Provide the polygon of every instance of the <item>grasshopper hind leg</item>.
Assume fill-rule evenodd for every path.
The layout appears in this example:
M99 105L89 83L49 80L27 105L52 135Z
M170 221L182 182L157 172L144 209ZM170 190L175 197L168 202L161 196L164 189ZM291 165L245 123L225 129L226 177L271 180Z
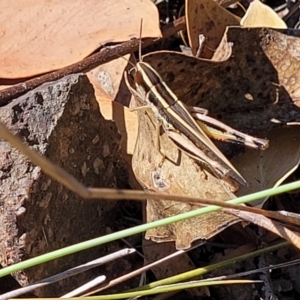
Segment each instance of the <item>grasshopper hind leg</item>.
M204 168L209 170L214 176L220 179L225 179L229 177L233 178L236 181L242 185L247 186L247 181L240 174L236 172L227 165L215 160L208 156L206 151L204 149L202 150L191 142L190 140L183 135L173 130L166 131L166 132L171 140L174 142L179 149L193 159L199 162Z

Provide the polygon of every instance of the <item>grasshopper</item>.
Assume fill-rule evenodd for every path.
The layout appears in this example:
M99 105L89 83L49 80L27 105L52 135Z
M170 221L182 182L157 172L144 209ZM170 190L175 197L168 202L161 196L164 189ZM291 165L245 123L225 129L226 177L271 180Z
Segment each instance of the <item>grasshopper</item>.
M246 181L223 154L215 145L210 138L214 138L220 140L234 142L248 146L256 149L265 150L268 146L268 140L253 137L242 133L228 126L217 120L207 116L207 110L196 107L188 107L180 101L163 80L157 71L148 63L144 62L140 60L130 72L125 72L125 81L131 93L141 102L141 106L138 106L132 110L151 108L158 122L157 130L162 126L167 135L176 145L181 150L194 159L203 163L209 168L212 173L222 178L230 176L242 185L247 185ZM134 82L133 87L129 82Z

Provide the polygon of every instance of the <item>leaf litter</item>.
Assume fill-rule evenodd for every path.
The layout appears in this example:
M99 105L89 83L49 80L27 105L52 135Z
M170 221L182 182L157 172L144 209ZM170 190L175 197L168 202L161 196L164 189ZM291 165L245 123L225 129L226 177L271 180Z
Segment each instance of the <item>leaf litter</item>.
M235 195L241 195L275 185L299 164L299 147L297 130L286 128L275 129L281 126L299 123L299 92L297 51L299 40L296 32L289 30L280 32L268 29L243 29L235 27L225 28L235 24L235 19L231 22L225 16L228 12L218 13L220 20L215 29L216 38L208 31L198 30L199 34L204 34L207 41L205 45L206 49L216 49L212 57L226 57L226 59L212 61L189 57L173 52L156 52L143 58L157 69L165 81L182 101L188 104L207 108L211 116L216 117L232 127L248 133L270 138L271 147L262 153L233 146L218 145L230 157L234 157L235 164L249 182L249 189L240 187ZM226 200L233 197L234 187L222 183L210 174L205 172L183 154L182 157L164 135L161 136L162 144L173 160L173 164L167 161L161 169L156 168L161 157L154 150L154 128L148 118L140 114L139 119L139 132L136 148L133 154L133 168L139 182L150 190L158 190L156 182L157 178L167 186L169 194L196 195L215 199ZM18 44L17 51L9 53L10 57L3 55L4 64L2 78L27 77L63 67L88 55L107 41L121 41L137 35L139 29L136 20L141 18L141 11L149 12L145 9L148 2L144 1L137 9L137 15L129 20L133 34L125 32L121 20L102 30L108 35L93 36L90 31L74 37L69 33L77 32L67 27L63 35L68 35L76 43L66 52L63 48L56 51L57 33L54 28L55 41L46 41L45 45L38 40L38 47L52 46L50 52L34 51L35 61L28 59L32 53L20 52L22 41ZM191 224L177 224L160 233L147 232L147 237L158 241L175 240L179 248L189 247L192 241L199 239L208 239L230 225L241 220L224 212L218 216L211 214L210 218L198 220ZM116 100L121 88L120 82L126 63L121 58L114 68L104 66L94 70L89 75L98 93L99 102ZM154 220L169 214L163 203L149 200L147 208L149 220ZM189 28L193 28L192 48L194 53L197 46L196 15L186 17ZM171 214L177 214L186 210L194 209L192 205L184 206L168 202L167 206ZM143 25L143 36L153 29L157 32L148 36L158 35L156 16L147 25ZM107 11L112 14L106 19L113 20L120 19L122 9L107 5ZM284 168L270 172L273 163L279 160L284 161ZM79 14L78 26L91 27ZM250 6L242 25L249 27ZM264 172L255 175L254 170L263 165ZM200 180L199 188L193 185L195 177ZM256 19L251 21L251 27L259 27ZM138 126L134 116L133 121L129 126L133 128ZM291 145L290 153L285 151L286 142ZM72 12L77 9L82 11L82 15L87 15L84 9L75 7ZM65 5L68 1L60 1L54 5ZM224 50L232 52L230 56L223 54ZM34 8L30 17L38 15ZM24 31L32 29L23 24ZM124 10L130 4L124 1ZM209 16L212 8L206 7ZM52 20L63 21L56 16ZM100 33L99 26L101 22L95 25ZM4 45L10 45L9 38ZM197 226L201 228L201 232L197 232ZM262 181L266 176L269 182ZM19 31L20 27L11 26ZM52 51L56 56L48 55ZM204 22L211 21L205 17ZM23 63L19 58L24 57ZM59 22L57 28L62 27ZM129 132L129 136L136 135ZM39 58L43 61L41 65ZM101 80L103 84L99 87Z

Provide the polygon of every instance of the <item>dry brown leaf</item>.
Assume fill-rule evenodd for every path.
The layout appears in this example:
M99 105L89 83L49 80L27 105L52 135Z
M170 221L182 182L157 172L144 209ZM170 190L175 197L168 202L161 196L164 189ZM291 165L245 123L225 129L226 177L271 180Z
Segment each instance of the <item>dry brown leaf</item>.
M28 0L12 2L8 5L6 1L0 0L0 6L6 8L1 11L1 37L0 60L1 67L0 78L16 78L28 77L64 67L81 60L90 54L102 44L109 42L118 42L127 40L133 37L139 37L141 19L143 19L143 37L160 37L158 12L154 4L149 0L132 1L128 0L120 1L107 0L99 1L95 0L71 2L67 0L60 0L42 1Z
M300 85L300 79L298 75L300 66L297 59L297 50L300 42L298 38L268 29L246 29L235 27L228 30L226 39L233 44L233 56L226 61L220 62L213 62L199 59L172 52L161 51L144 56L144 61L150 63L160 74L165 81L180 99L187 104L208 109L211 116L215 117L232 127L244 132L265 137L265 133L279 126L271 121L275 118L283 123L300 121L300 110L298 104ZM170 159L164 162L161 168L158 168L162 156L157 152L154 119L150 120L151 112L139 115L139 134L133 158L133 168L137 178L146 189L160 191L182 195L194 195L200 197L224 200L231 198L228 194L228 188L224 188L221 182L209 173L205 172L184 154L180 154L166 135L162 134L160 141L161 147ZM176 240L176 248L187 248L192 241L201 238L207 239L219 232L227 226L239 220L229 215L216 213L156 229L147 232L146 237L159 242ZM147 222L195 209L197 205L149 200L147 207ZM217 143L230 157L242 152L243 148L223 143ZM245 174L240 170L252 187L256 178ZM249 191L245 188L241 193L245 195ZM256 155L260 155L260 151L255 151Z
M286 29L288 27L287 26L283 20L279 17L275 11L268 6L262 3L258 0L255 0L250 3L246 13L240 22L241 26L246 27L265 27L282 29Z
M138 119L136 113L132 112L126 107L114 101L102 99L97 98L100 108L100 110L105 119L109 120L113 120L116 124L121 135L121 150L123 153L123 159L124 157L131 166L131 156L133 153L136 141L138 128Z
M121 84L123 77L124 71L128 64L129 56L131 55L127 55L114 60L105 64L99 66L88 72L87 75L94 87L96 96L103 99L103 98L111 101L116 100L117 96L120 92ZM127 98L130 97L128 89L122 91L123 93L128 91Z
M213 54L213 51L209 49L216 49L221 41L227 26L238 25L240 20L239 18L229 12L217 3L211 0L186 0L186 12L187 28L190 46L192 50L192 54L195 56L199 47L199 34L203 34L205 38L204 47L200 57L207 58L211 58Z
M298 127L294 127L290 128L281 128L272 130L267 136L270 141L270 147L264 151L260 151L258 156L257 151L249 150L243 155L238 157L233 161L238 170L249 179L249 187L240 187L236 194L237 196L255 192L266 189L271 188L275 186L279 186L286 177L298 167L300 159L300 131ZM265 200L263 199L250 203L254 206L262 206Z
M234 196L230 191L230 186L226 186L226 182L217 179L212 175L204 170L185 154L180 152L172 141L163 133L160 139L161 151L167 154L167 160L159 167L162 157L156 146L157 145L155 120L152 112L147 110L147 112L139 112L139 128L137 141L132 161L133 170L137 179L146 190L162 192L170 194L196 196L208 199L225 200L234 198ZM207 215L198 217L166 226L149 230L146 234L146 238L156 242L176 241L176 249L186 249L190 247L192 242L198 239L208 239L226 228L226 227L239 221L239 219L229 214L222 212L218 212ZM200 207L194 204L173 202L171 201L160 201L148 200L147 205L147 222L154 221L178 214L187 212ZM151 193L148 198L151 199Z
M119 131L122 137L121 142L121 149L123 157L128 164L130 169L131 163L131 156L133 153L136 141L138 122L136 114L132 112L127 108L131 99L131 95L123 79L124 70L128 65L129 55L128 55L99 66L86 74L93 85L94 86L96 98L99 104L101 112L106 119L115 121ZM131 183L131 187L136 185ZM133 181L131 177L129 181Z
M226 124L243 132L264 137L264 133L279 126L271 120L284 124L292 122L300 122L299 100L300 96L300 79L299 75L300 66L297 55L300 44L300 38L270 29L248 29L236 27L229 27L226 38L229 43L233 43L232 51L233 55L226 61L220 62L215 62L199 59L174 52L166 51L161 51L144 56L144 61L148 62L157 70L168 85L179 98L188 105L201 107L206 109L210 112L210 116L215 117ZM296 30L288 33L297 34ZM235 154L230 151L226 154Z

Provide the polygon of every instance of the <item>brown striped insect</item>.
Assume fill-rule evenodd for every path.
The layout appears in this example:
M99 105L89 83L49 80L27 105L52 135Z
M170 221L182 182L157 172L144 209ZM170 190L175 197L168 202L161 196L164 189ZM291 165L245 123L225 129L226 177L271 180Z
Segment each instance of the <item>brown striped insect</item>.
M136 66L127 73L125 71L125 79L130 92L138 99L139 105L132 110L151 108L158 122L158 128L162 126L167 135L177 146L181 150L194 159L204 163L213 173L222 178L230 176L242 185L247 185L246 181L223 154L215 145L210 138L214 138L219 140L239 143L253 148L262 150L268 148L268 140L254 137L242 133L207 115L207 110L200 108L190 108L183 104L167 85L156 70L148 63L144 62L140 60ZM134 84L134 88L130 83L130 80Z

